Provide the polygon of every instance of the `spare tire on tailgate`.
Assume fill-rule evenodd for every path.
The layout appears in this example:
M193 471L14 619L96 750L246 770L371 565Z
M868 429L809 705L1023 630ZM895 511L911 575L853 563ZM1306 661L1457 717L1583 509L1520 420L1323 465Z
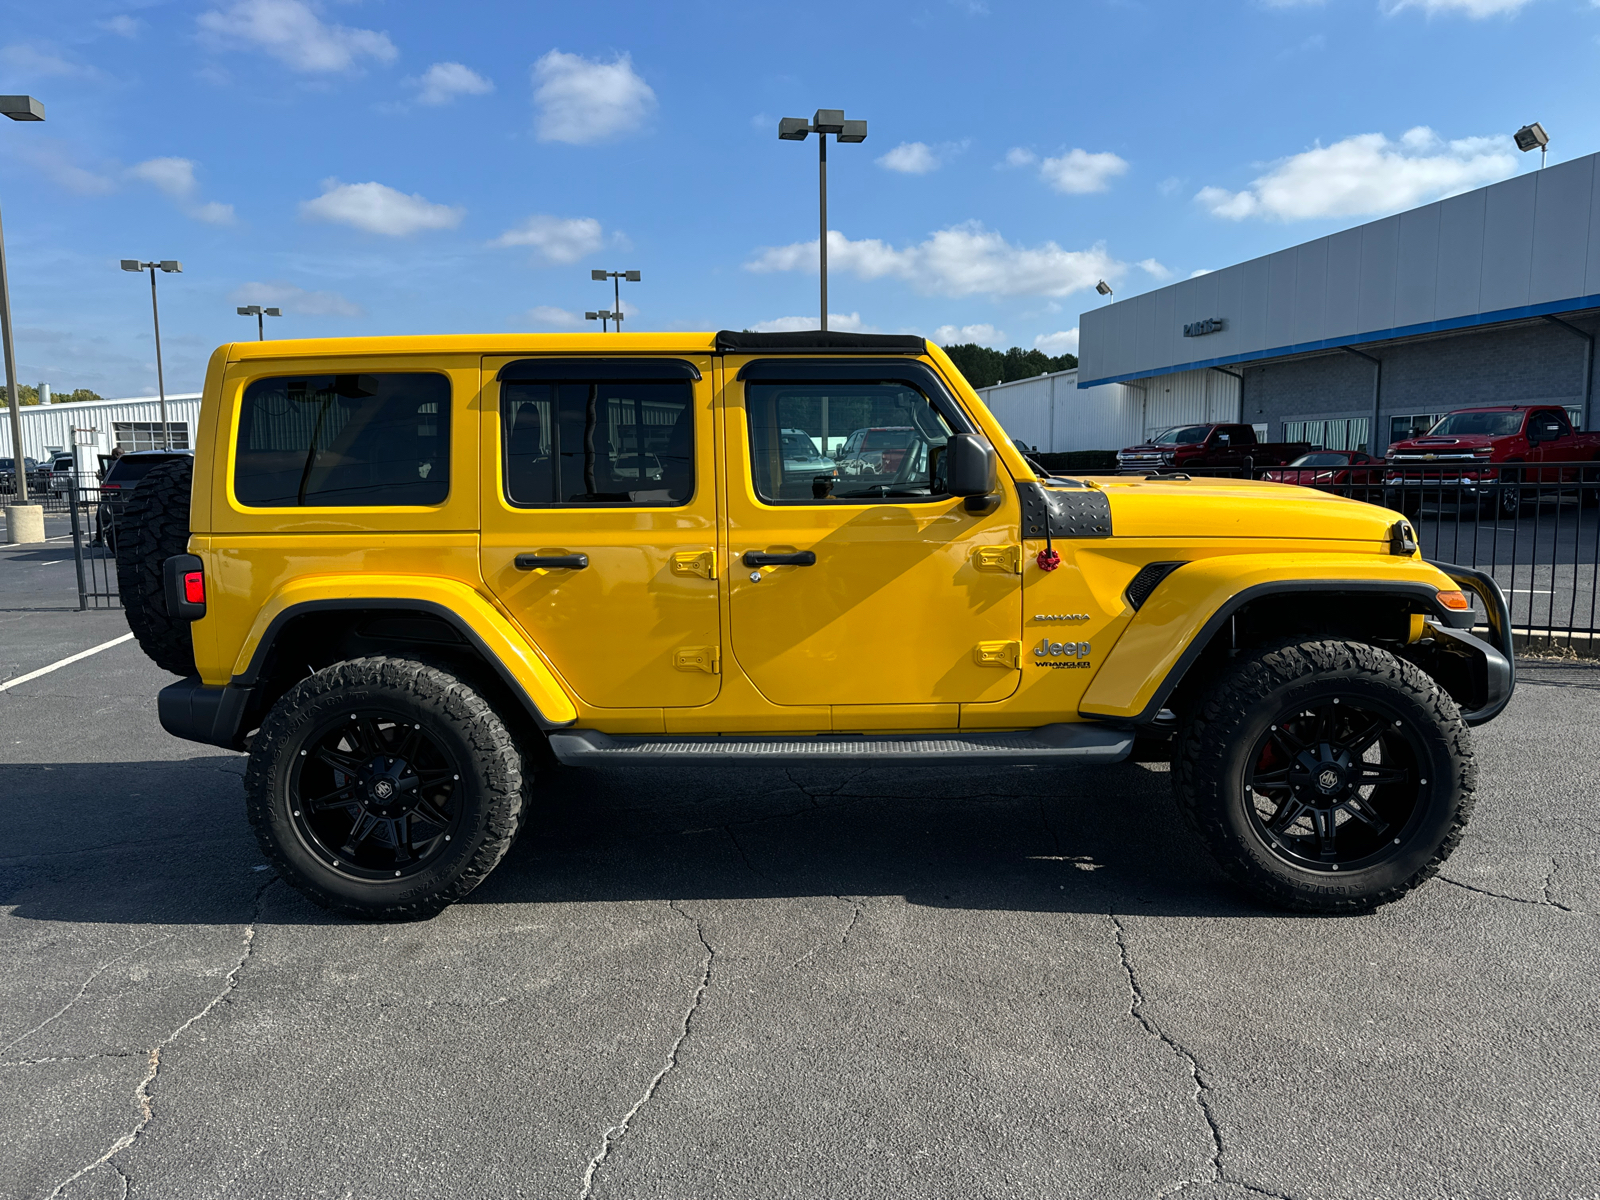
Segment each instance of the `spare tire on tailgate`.
M151 470L138 484L120 520L116 551L119 591L129 626L142 649L160 668L181 676L197 675L189 620L168 614L162 569L167 558L187 551L193 466L192 459L167 462Z

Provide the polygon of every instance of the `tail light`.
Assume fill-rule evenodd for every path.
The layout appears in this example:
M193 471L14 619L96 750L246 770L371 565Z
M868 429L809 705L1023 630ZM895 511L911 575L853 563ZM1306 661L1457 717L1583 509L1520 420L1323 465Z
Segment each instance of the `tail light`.
M192 554L181 554L167 558L163 565L165 596L169 615L175 618L192 621L204 618L206 611L206 592L202 559Z
M203 571L188 571L183 574L182 581L185 603L203 605L206 599L205 594Z

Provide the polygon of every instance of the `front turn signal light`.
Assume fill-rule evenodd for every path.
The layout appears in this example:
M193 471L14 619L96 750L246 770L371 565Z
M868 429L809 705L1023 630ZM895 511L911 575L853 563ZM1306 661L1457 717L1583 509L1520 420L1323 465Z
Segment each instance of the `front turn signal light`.
M1467 611L1470 607L1470 602L1463 592L1457 590L1437 592L1437 597L1442 606L1452 611Z

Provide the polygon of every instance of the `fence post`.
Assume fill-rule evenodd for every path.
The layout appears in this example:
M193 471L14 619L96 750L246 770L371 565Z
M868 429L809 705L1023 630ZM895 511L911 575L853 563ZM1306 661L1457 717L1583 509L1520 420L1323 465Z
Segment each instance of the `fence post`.
M79 512L80 491L78 478L75 472L69 489L71 528L74 546L74 558L79 598L79 611L85 611L87 607L87 590L84 571L84 549L82 533L82 524Z

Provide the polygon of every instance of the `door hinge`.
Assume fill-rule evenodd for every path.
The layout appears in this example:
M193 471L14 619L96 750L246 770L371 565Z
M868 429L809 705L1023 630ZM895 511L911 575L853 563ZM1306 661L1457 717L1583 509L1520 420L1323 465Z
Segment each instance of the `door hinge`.
M978 643L974 651L974 658L978 665L1016 669L1019 665L1021 647L1018 641L988 641Z
M686 671L702 671L709 674L715 675L720 673L720 648L713 646L682 647L675 650L675 669Z
M676 575L696 576L710 580L716 579L716 558L714 550L693 551L674 551L671 560L671 572Z
M998 546L979 546L974 553L974 565L977 570L1004 573L1021 574L1022 548L1017 545L1000 545Z

